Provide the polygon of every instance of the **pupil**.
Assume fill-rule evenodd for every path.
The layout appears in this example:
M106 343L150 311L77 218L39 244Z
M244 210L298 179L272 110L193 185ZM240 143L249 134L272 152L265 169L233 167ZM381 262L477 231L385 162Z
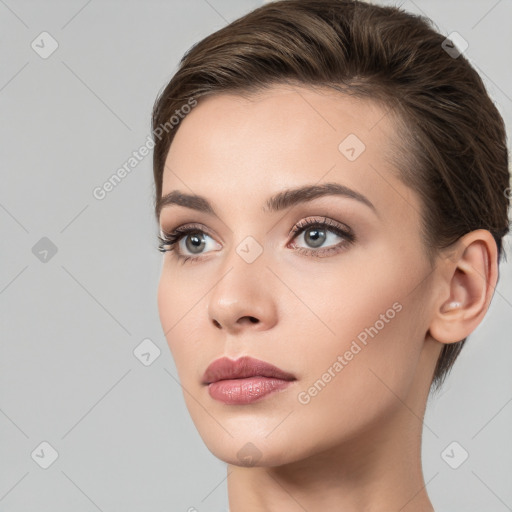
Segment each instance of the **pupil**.
M197 248L199 253L205 244L204 240L201 236L197 234L192 234L194 235L189 235L189 237L187 237L186 246L187 244L187 249L193 252L194 252Z
M312 246L317 247L322 245L325 240L325 234L324 230L322 230L315 228L316 229L311 229L306 232L310 234L307 238L308 238L313 241L312 242ZM311 232L312 234L313 232L313 236L311 236Z

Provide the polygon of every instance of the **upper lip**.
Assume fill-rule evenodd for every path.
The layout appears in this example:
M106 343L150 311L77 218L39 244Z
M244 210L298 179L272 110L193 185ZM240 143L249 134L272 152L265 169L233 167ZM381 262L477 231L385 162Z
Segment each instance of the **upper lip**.
M284 371L279 368L264 361L252 358L253 357L245 356L235 360L225 357L219 358L211 363L206 370L203 376L203 384L209 384L220 380L245 378L257 376L278 378L284 380L296 380L295 376L290 373Z

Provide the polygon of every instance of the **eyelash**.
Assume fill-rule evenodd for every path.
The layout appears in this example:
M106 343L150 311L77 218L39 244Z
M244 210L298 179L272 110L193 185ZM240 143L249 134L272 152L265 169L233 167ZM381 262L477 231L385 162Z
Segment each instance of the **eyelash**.
M333 232L345 240L334 246L331 246L322 250L307 249L303 247L296 247L295 250L300 253L310 256L319 257L318 253L323 254L341 250L340 248L354 243L356 239L355 235L348 229L344 229L337 223L324 216L322 220L312 219L305 219L297 223L290 232L294 239L304 232L311 228L318 228L322 230ZM210 235L199 224L188 224L175 229L170 233L164 233L163 237L159 235L157 236L159 243L158 250L163 253L168 252L174 252L179 260L184 263L190 260L193 262L203 259L201 256L185 256L178 253L176 247L181 239L190 234L195 234L200 233Z

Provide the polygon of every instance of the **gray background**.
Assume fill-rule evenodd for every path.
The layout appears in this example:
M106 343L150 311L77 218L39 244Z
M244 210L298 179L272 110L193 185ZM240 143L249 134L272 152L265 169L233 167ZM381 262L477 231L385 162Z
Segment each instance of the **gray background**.
M103 200L94 199L92 190L101 185L143 144L150 133L150 112L156 95L171 77L181 56L193 43L262 3L255 0L128 1L31 1L0 0L0 105L1 109L0 268L0 510L5 512L116 511L227 511L226 465L214 457L204 445L188 415L174 365L158 319L156 296L161 260L156 241L157 227L153 218L151 153ZM499 285L487 316L469 340L441 394L430 403L425 421L423 453L425 480L437 512L512 510L512 371L512 265L510 261L501 266ZM409 11L429 15L444 35L457 30L470 44L465 53L479 69L512 134L512 1L406 1L402 5ZM455 440L470 456L458 469L452 469L440 454ZM44 31L48 31L60 46L45 60L30 45ZM147 337L162 351L148 367L135 357L133 351ZM58 452L58 459L45 470L39 464L50 451L40 452L44 440ZM53 245L44 263L34 254ZM511 254L511 237L506 238L506 251ZM456 445L455 459L462 453Z

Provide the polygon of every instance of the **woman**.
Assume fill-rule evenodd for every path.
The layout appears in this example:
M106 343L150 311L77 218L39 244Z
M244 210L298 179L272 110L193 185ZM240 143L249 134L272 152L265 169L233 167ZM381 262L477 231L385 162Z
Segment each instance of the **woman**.
M468 337L484 318L497 282L503 237L508 233L509 177L505 125L478 75L451 40L434 31L427 20L394 8L346 0L283 0L260 7L199 42L186 53L176 74L159 96L153 110L155 201L163 263L158 294L160 319L178 371L187 407L202 439L213 454L227 463L230 512L324 510L427 512L434 510L426 490L421 463L422 422L429 392L439 388Z

